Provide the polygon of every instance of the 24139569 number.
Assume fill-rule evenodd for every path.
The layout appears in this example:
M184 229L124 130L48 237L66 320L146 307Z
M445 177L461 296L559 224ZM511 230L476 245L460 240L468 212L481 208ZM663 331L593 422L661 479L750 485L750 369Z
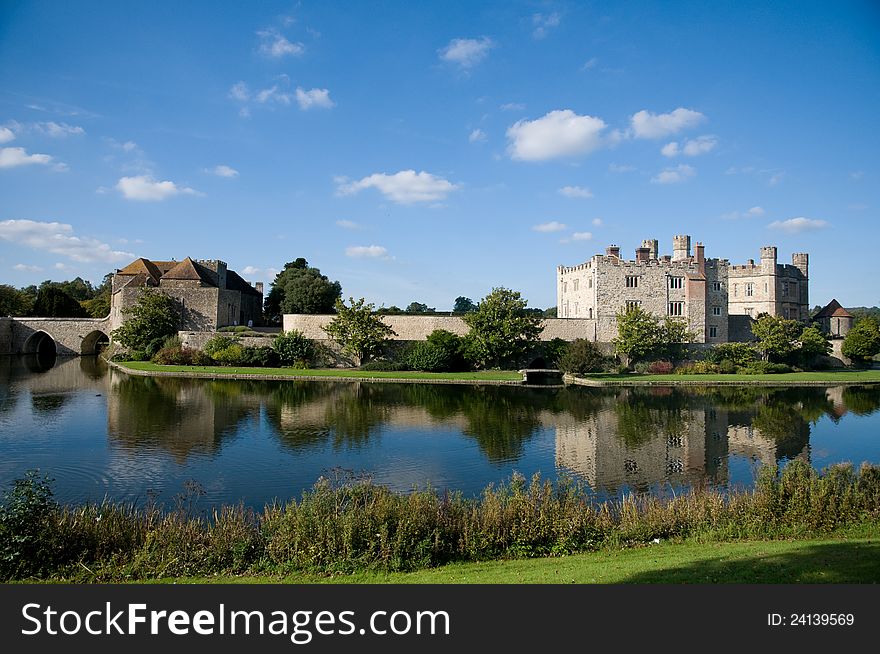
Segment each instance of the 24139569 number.
M854 614L848 613L794 613L787 615L776 613L767 614L768 626L852 626L855 620Z

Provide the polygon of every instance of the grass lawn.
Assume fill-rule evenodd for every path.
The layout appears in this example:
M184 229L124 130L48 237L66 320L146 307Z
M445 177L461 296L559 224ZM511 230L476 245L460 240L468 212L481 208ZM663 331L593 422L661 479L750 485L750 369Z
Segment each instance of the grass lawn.
M822 539L795 541L784 540L719 543L664 543L637 548L539 559L524 559L450 565L411 573L358 573L350 575L320 576L307 574L249 577L222 576L195 578L165 579L158 583L250 583L465 584L580 583L603 584L628 583L880 583L880 528L864 525Z
M121 367L148 372L173 372L198 373L216 375L255 375L291 377L295 378L328 377L379 379L445 380L482 381L522 381L522 374L517 371L492 371L435 373L408 371L365 371L353 369L306 369L284 368L204 366L160 365L149 362L120 362Z
M688 381L708 383L722 382L726 383L776 382L782 387L791 382L817 382L833 384L838 383L865 383L880 382L880 370L829 370L826 371L747 375L739 374L705 374L701 375L693 374L688 375L668 374L626 374L600 373L585 375L584 378L589 380L613 382L646 382L659 383Z

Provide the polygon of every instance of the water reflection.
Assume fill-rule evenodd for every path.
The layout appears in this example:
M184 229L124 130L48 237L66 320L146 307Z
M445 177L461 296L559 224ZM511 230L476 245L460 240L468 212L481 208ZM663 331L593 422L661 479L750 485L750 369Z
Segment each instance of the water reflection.
M235 502L244 497L257 506L273 497L294 496L336 465L368 473L399 491L426 484L473 492L508 478L513 470L553 477L562 472L580 477L593 488L613 495L627 489L650 491L662 485L750 484L749 467L799 458L821 465L840 460L880 460L876 431L880 423L880 388L875 386L818 388L678 387L596 389L581 387L516 387L310 382L270 382L133 377L109 371L98 359L60 359L49 371L33 372L33 362L9 357L0 367L0 483L38 464L77 489L72 495L143 497L150 488L165 487L172 494L185 479L196 478L212 492L211 501Z

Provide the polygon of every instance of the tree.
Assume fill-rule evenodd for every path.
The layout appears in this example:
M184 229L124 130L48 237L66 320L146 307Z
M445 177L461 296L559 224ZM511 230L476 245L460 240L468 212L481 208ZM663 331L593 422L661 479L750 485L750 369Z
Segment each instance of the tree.
M304 258L298 258L294 261L287 263L282 271L276 275L265 301L265 312L268 319L274 322L279 322L282 314L289 313L311 314L332 313L335 301L341 297L341 284L337 281L331 282L327 276L321 274L318 268L310 267Z
M543 314L545 318L557 318L557 307L553 306L548 308L544 310Z
M615 352L627 357L629 365L646 358L657 351L663 342L663 329L659 323L658 318L635 305L634 307L618 312L616 316L618 329L618 335L613 341Z
M4 284L0 286L0 316L25 316L32 312L33 303L26 294L10 285Z
M799 338L804 328L801 322L767 314L760 314L751 327L752 333L757 339L757 347L765 360L780 362L789 358L797 352L800 347Z
M418 314L435 313L437 308L430 308L425 304L414 301L409 304L405 309L405 313L410 314Z
M854 326L845 337L842 346L842 354L860 364L865 364L880 352L880 326L874 318L867 316L857 321Z
M363 364L373 356L379 353L389 337L397 335L392 328L383 322L380 316L374 314L374 305L366 303L365 299L361 298L356 302L352 296L350 300L350 306L346 306L342 299L337 299L334 308L337 315L323 330L341 345L343 352L356 358L359 364Z
M113 274L112 272L105 275L101 285L94 289L94 294L92 298L79 302L84 307L91 317L98 318L103 318L109 315L111 307L112 283Z
M77 301L56 285L44 285L39 289L33 309L34 314L41 317L64 317L68 318L89 317L88 313Z
M542 330L541 319L527 311L527 301L522 298L520 293L503 287L493 289L477 306L475 311L464 314L463 319L471 329L467 336L469 352L478 364L485 367L496 367L514 362L525 354L537 341Z
M828 336L822 330L815 326L808 326L803 329L798 339L799 347L797 354L804 364L810 365L816 357L830 354L832 347Z
M570 343L558 361L558 368L563 372L573 374L583 374L602 371L607 360L593 341L579 338Z
M693 342L696 336L696 334L688 329L688 323L683 319L666 316L663 322L660 326L660 341L659 354L673 360L682 358L685 351L685 344Z
M175 301L166 294L145 287L140 292L134 305L123 309L124 323L111 333L112 338L131 350L143 352L151 356L160 349L164 340L178 331L179 317Z
M453 313L468 313L476 310L476 304L469 298L463 296L459 296L454 300Z

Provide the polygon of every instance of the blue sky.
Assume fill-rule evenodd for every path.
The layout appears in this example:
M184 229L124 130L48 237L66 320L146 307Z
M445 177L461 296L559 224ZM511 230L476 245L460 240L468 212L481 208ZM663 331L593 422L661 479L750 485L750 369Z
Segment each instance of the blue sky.
M706 255L742 264L766 244L777 245L782 262L801 250L811 254L811 305L837 298L846 306L880 304L876 275L880 197L880 9L872 2L809 3L337 2L160 2L4 2L0 8L0 281L18 286L79 275L94 281L134 258L221 258L251 281L271 281L275 271L300 255L342 284L344 295L402 307L415 300L446 310L460 294L478 300L496 285L519 289L534 307L555 305L555 266L578 264L614 242L630 259L643 238L657 238L668 253L673 234L686 233L706 245Z

